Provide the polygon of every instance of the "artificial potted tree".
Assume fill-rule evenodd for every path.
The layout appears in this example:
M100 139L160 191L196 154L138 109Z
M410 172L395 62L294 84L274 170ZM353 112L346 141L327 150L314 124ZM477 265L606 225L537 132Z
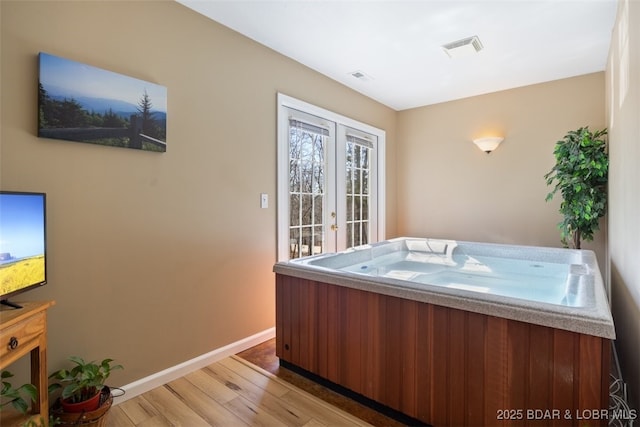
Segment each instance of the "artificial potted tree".
M593 233L599 229L599 219L605 215L607 207L607 186L609 162L606 142L604 138L607 133L607 129L598 130L592 133L587 126L567 133L562 140L557 141L554 151L556 162L555 166L544 176L548 185L556 184L553 189L546 197L547 202L559 191L563 199L559 209L564 219L557 225L561 232L561 240L565 247L580 249L582 240L588 241L593 239Z
M122 365L112 365L113 359L105 359L98 363L92 361L88 362L78 356L72 356L68 359L76 365L69 369L61 369L53 373L48 377L53 381L48 388L51 394L61 389L60 398L55 400L51 412L60 418L62 425L102 425L103 418L111 406L112 400L110 389L104 383L114 369L122 369Z

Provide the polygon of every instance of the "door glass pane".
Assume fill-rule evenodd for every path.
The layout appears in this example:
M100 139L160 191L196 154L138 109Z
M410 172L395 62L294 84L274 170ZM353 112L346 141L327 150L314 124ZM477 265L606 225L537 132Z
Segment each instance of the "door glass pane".
M367 196L362 196L362 197L361 219L366 222L369 218L369 197Z
M295 193L300 193L300 161L295 159L290 161L289 178L290 192Z
M368 195L369 193L369 173L367 170L363 170L362 179L362 194Z
M357 246L369 243L369 220L370 216L369 207L369 178L371 171L369 167L370 163L369 160L372 149L369 142L355 137L347 136L346 149L346 156L347 160L346 169L346 195L347 247Z
M367 148L363 147L361 158L361 166L364 170L368 170L369 166L369 162L370 148Z
M289 248L290 258L296 258L300 257L300 247L301 243L300 238L300 229L297 227L291 227L289 237Z
M300 208L300 195L296 193L292 193L290 196L290 200L289 204L290 208L289 222L291 226L299 226L300 224L301 211Z
M323 252L324 247L324 206L326 198L325 153L328 134L323 128L291 120L289 130L289 179L290 247L290 258L297 258Z
M314 229L312 255L323 253L324 249L324 235L322 226L315 226Z

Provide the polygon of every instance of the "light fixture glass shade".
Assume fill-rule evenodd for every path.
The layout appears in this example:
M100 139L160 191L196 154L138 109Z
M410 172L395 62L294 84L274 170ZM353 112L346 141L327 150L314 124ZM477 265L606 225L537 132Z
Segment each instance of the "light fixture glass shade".
M483 151L488 154L495 150L504 139L503 137L487 137L483 138L475 139L472 141Z

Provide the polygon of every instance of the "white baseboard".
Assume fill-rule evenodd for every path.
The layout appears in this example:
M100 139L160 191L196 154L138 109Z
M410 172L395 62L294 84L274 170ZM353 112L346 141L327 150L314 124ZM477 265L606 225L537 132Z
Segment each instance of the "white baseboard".
M275 327L274 327L235 342L179 364L133 382L120 388L126 392L121 396L114 396L114 400L113 405L118 404L188 374L227 357L252 347L275 337ZM117 391L113 394L117 395Z

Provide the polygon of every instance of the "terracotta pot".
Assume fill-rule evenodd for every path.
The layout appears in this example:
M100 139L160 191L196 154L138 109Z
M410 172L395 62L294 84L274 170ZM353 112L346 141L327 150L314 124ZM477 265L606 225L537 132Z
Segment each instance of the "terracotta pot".
M101 393L101 402L99 408L93 411L74 413L65 412L62 408L61 403L61 399L57 399L55 404L51 409L50 414L58 420L58 425L62 427L76 427L80 426L85 427L105 427L108 413L112 404L113 400L109 387L105 386Z
M94 396L87 400L81 402L75 403L71 403L66 400L68 399L61 399L61 403L62 407L65 412L73 413L88 412L98 409L100 402L101 393L97 392Z

